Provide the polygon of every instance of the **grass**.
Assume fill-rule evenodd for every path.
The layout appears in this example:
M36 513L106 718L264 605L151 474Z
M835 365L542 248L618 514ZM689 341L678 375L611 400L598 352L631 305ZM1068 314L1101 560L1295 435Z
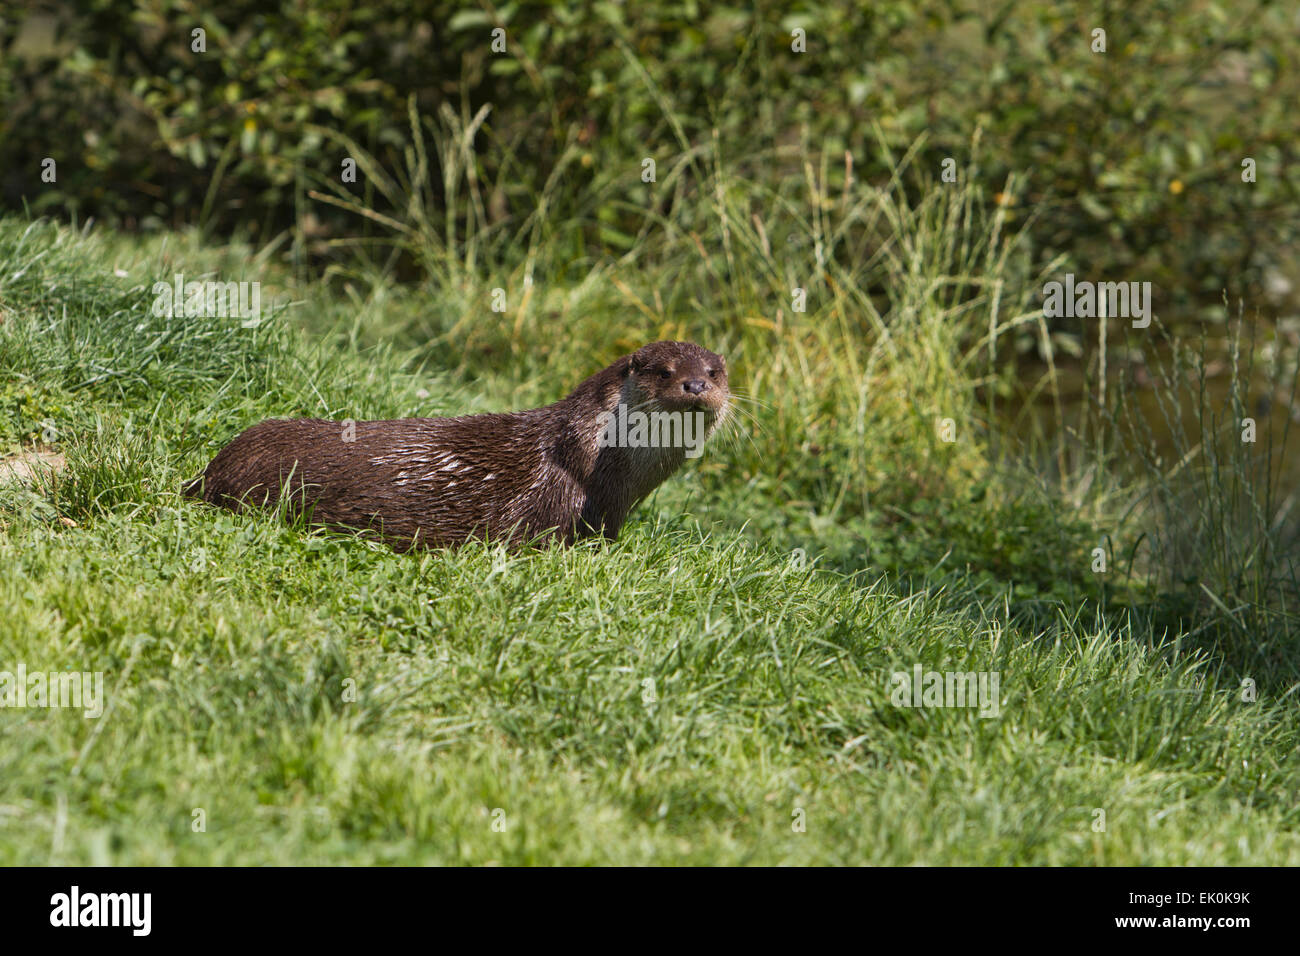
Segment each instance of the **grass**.
M1244 672L1213 606L1153 611L1168 594L1136 573L1102 586L1088 568L1091 547L1129 533L1116 516L1129 485L1067 471L1046 482L990 453L1000 427L984 399L1007 382L999 336L1033 326L1032 292L1004 209L982 210L969 191L933 189L914 202L902 187L831 194L809 164L810 196L765 195L768 220L750 214L760 189L732 178L714 156L714 185L693 238L674 210L623 259L554 283L563 259L534 222L536 260L443 272L427 287L396 287L342 269L325 282L297 280L239 249L210 249L183 235L144 242L0 219L0 440L15 448L46 440L68 455L67 471L36 486L0 485L0 669L104 671L109 701L98 720L58 709L0 709L0 862L79 864L499 863L504 864L1290 864L1300 863L1295 655L1277 652ZM364 418L493 410L550 402L631 345L665 335L687 336L726 353L747 395L748 425L647 501L614 544L511 554L486 546L402 556L359 538L284 525L273 515L234 515L180 499L179 488L234 433L265 416ZM270 292L297 300L253 329L220 320L151 317L149 286L177 271L247 278L251 261ZM891 674L923 669L1001 674L1000 716L985 720L968 708L898 708L891 701ZM1290 615L1265 615L1275 648L1295 647ZM525 292L502 317L486 309L490 288ZM813 296L808 314L789 309L789 284L805 280ZM958 442L935 438L940 417L955 420ZM420 244L418 216L401 241ZM424 256L461 255L443 244Z

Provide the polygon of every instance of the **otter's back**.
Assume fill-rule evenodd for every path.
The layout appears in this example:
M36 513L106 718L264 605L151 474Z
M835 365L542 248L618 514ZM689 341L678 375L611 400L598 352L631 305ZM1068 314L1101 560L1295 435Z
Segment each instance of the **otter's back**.
M534 411L509 414L346 422L315 419L267 420L244 431L212 460L201 479L189 491L224 507L273 506L287 493L286 505L295 513L305 512L312 522L374 529L386 538L434 545L456 543L475 536L520 539L558 526L565 537L572 537L571 516L582 511L584 495L580 484L553 460L554 437L545 417Z

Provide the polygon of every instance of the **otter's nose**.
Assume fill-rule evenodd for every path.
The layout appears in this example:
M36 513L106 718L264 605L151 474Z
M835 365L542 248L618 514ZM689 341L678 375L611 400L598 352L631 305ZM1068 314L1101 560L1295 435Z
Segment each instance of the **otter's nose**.
M697 395L701 394L708 389L709 385L705 380L689 380L682 383L682 387L684 391L690 394Z

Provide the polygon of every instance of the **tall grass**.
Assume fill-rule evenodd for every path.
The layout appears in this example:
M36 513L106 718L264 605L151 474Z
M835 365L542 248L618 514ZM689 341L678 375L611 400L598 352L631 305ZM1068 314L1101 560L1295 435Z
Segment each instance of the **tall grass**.
M1131 505L1128 567L1172 627L1185 627L1190 640L1214 649L1243 674L1290 691L1300 679L1300 578L1297 567L1300 542L1300 515L1296 514L1295 460L1288 455L1299 379L1294 355L1286 355L1283 341L1259 342L1257 324L1246 325L1239 311L1235 324L1224 324L1221 344L1213 348L1205 336L1193 344L1173 339L1166 333L1144 351L1153 381L1148 390L1132 386L1117 390L1117 403L1108 418L1122 433L1126 472L1137 480Z

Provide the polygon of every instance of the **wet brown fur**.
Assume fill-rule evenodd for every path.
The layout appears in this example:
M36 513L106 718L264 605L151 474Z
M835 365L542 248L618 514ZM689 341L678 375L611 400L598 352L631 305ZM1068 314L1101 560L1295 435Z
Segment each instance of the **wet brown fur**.
M185 493L223 507L273 506L287 490L290 511L305 512L311 522L374 531L401 550L415 545L456 546L471 538L506 540L516 545L551 531L566 543L595 534L615 538L630 510L683 464L685 448L598 447L602 412L614 412L621 402L634 411L704 411L710 434L727 414L729 395L724 358L691 343L657 341L623 357L581 383L570 395L550 406L513 413L355 422L355 440L345 441L345 423L318 419L267 420L247 429L222 449Z

